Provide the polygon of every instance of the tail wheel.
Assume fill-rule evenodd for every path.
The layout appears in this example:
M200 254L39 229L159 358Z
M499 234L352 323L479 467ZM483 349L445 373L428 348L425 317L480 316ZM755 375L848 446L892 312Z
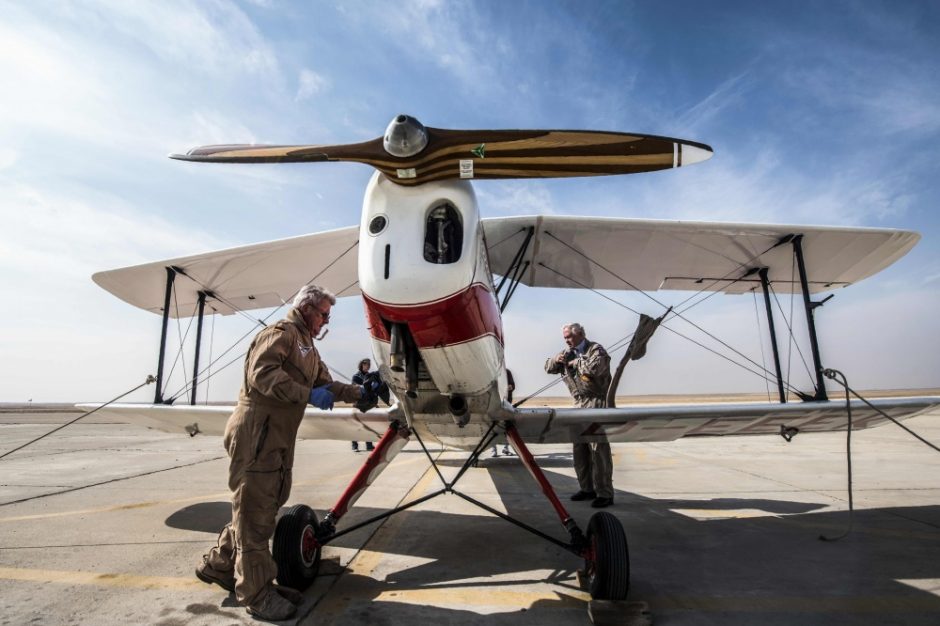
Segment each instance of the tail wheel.
M314 511L306 505L299 504L292 507L279 519L274 534L272 554L278 569L277 582L282 585L300 590L306 589L312 582L316 575L320 564L321 550L315 539L315 531L318 525L318 520Z
M618 601L626 599L629 587L629 559L627 542L622 525L614 515L606 512L597 512L590 518L587 531L588 552L585 562L585 568L588 578L589 588L592 598Z

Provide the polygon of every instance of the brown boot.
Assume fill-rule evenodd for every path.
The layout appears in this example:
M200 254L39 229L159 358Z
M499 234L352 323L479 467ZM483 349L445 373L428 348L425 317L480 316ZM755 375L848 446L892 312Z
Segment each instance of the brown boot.
M260 600L252 604L246 606L247 612L254 617L262 620L273 621L280 621L288 619L294 615L296 611L296 606L269 587Z
M235 589L235 579L233 571L224 572L212 568L208 561L208 555L203 555L203 563L195 568L195 573L196 577L207 584L216 584L228 591L234 593Z
M280 585L274 585L274 590L284 598L293 604L298 606L303 603L304 597L301 592L292 588Z

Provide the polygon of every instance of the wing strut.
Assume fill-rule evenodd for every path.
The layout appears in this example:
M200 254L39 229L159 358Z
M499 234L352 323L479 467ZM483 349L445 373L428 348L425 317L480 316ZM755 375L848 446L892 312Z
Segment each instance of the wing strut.
M526 237L503 276L499 284L496 289L496 294L498 295L507 279L510 278L510 283L507 288L507 292L500 306L500 313L504 312L513 294L526 270L530 266L530 261L523 262L524 257L530 243L534 235L534 226L528 226Z
M822 305L825 301L815 302L811 300L804 260L802 246L803 235L795 235L791 242L796 257L805 311L816 378L816 391L814 397L805 399L815 401L827 401L828 398L823 379L823 370L820 357L817 335L814 320L814 312L815 308Z
M769 292L768 267L762 267L758 271L762 287L772 347L780 404L786 403L786 394L784 389L778 347Z
M198 315L193 372L191 396L191 405L196 405L199 365L201 340L205 305L207 296L212 295L201 289L198 293Z
M154 404L163 404L163 375L168 324L171 297L173 285L177 271L174 266L166 266L167 277L162 320L162 325L155 393Z

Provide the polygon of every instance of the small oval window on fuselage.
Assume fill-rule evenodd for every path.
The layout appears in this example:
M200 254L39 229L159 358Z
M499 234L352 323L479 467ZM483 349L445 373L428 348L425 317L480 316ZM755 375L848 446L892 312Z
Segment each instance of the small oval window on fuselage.
M424 243L424 257L426 261L436 264L447 264L457 262L461 256L463 237L463 228L459 213L456 208L449 204L443 204L435 207L428 213Z
M383 231L387 225L388 221L384 215L378 215L373 217L369 224L368 230L371 235L377 235Z

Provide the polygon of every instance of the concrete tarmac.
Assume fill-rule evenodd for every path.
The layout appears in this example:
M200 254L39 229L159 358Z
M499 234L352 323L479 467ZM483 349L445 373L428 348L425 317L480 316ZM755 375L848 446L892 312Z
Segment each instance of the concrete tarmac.
M649 614L630 623L681 624L940 624L940 455L892 425L852 434L855 512L850 535L830 543L817 537L842 535L849 525L844 433L798 435L790 444L778 437L688 439L670 443L614 444L615 513L625 527L631 554L631 601L647 603ZM194 579L193 570L230 514L225 458L219 437L169 435L129 424L100 423L93 416L0 460L0 624L215 624L254 623L227 592ZM588 595L577 586L578 558L452 495L444 495L340 539L324 549L321 570L293 624L478 624L589 624ZM490 458L487 450L479 467L468 470L456 488L561 539L566 537L551 507L516 457ZM366 456L351 452L349 442L304 441L298 444L291 503L307 503L321 514L333 504ZM417 445L410 444L340 523L339 528L441 488L438 477ZM74 412L0 412L0 454L78 416ZM569 446L535 446L536 458L583 529L594 509L566 499L576 488ZM931 442L940 443L940 412L904 422ZM446 477L455 474L467 453L432 449Z

